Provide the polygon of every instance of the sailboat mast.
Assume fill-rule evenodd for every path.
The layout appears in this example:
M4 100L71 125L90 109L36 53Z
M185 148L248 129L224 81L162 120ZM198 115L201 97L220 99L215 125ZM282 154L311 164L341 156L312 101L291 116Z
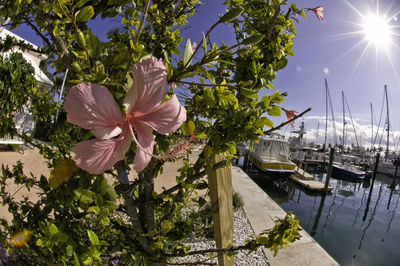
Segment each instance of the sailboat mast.
M370 102L371 116L371 152L373 149L374 144L373 135L373 109L372 102Z
M326 100L326 114L325 131L324 147L324 151L326 149L327 137L327 133L328 117L328 89L327 80L325 77L325 84Z
M342 90L342 95L343 111L343 126L342 143L342 151L344 151L345 147L345 128L346 124L345 117L345 104L344 93Z
M389 133L390 128L389 111L388 97L387 90L387 85L384 86L385 92L386 101L387 109L387 121L386 119L387 125L387 138L386 149L385 158L386 160L389 154L389 135L390 131Z

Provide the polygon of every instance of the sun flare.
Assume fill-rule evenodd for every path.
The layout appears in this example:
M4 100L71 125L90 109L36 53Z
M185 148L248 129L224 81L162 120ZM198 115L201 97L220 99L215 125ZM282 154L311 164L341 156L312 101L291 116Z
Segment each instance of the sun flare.
M363 21L362 27L368 41L374 44L378 48L387 48L391 41L391 37L392 33L390 29L390 26L385 18L377 15L370 14L364 18L364 23Z

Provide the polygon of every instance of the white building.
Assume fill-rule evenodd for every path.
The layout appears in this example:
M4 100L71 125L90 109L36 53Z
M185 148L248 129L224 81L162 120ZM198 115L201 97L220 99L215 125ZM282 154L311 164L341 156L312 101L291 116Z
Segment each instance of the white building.
M20 50L17 46L11 50L2 54L7 55L14 52L20 52L26 61L30 63L34 69L35 74L33 75L38 82L39 86L49 88L53 85L52 81L46 76L39 66L41 60L46 59L46 57L38 53L31 51L26 50L24 51ZM15 125L18 130L23 131L30 133L33 129L35 124L32 116L26 108L25 112L21 114L17 113L15 116ZM35 49L39 49L37 46L29 42L17 35L9 31L3 27L1 25L8 23L0 19L0 32L0 36L3 41L7 36L11 36L18 40L21 40L29 44ZM22 140L13 138L5 137L4 139L0 139L0 144L18 144L23 146L24 142Z

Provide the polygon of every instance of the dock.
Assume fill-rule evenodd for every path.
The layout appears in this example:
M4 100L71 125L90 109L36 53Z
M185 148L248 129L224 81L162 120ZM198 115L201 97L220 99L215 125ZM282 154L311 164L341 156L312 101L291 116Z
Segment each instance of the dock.
M326 185L322 183L314 180L314 176L306 172L305 168L307 167L307 163L303 161L299 160L292 160L296 163L295 172L290 175L289 178L293 181L309 190L319 192L324 191L324 187ZM328 186L327 191L329 191L333 189L331 186Z
M265 193L240 167L232 166L232 182L234 190L241 195L245 203L244 210L255 233L259 234L267 229L271 229L274 225L275 218L285 218L286 212ZM269 249L263 249L271 266L277 265L306 266L338 266L339 264L304 230L300 231L301 239L294 242L287 248L281 249L275 258Z
M307 180L301 179L296 173L291 175L290 176L289 178L298 184L310 190L315 191L323 191L324 189L324 184L320 182L312 180ZM332 190L333 188L330 186L327 187L328 191Z
M297 166L295 168L295 172L291 175L294 175L303 180L314 180L314 176L313 176L305 171L305 170Z

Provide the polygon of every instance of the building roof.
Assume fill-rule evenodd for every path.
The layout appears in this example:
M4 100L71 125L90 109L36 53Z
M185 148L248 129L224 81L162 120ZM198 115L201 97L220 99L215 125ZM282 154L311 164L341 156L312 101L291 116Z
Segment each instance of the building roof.
M34 69L35 73L35 79L39 82L49 86L53 86L53 82L48 78L40 68L39 65L41 60L45 59L46 57L40 54L28 50L22 51L18 48L13 48L12 50L4 53L4 54L8 54L12 52L18 52L22 53L23 57L31 64ZM33 44L19 36L4 28L0 30L0 36L3 40L7 37L5 36L11 36L18 40L21 40L33 46L34 49L40 49L35 45Z

